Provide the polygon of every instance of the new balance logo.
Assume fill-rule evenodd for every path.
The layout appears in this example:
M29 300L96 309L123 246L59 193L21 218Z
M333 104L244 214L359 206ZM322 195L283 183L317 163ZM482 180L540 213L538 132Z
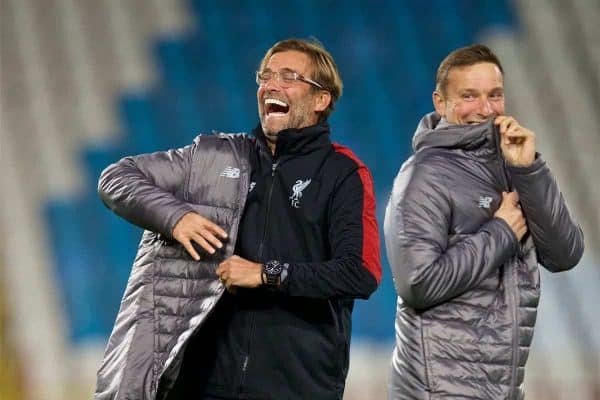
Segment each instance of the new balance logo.
M228 166L221 172L220 176L223 177L231 178L235 179L240 177L240 169L235 167Z
M478 206L480 208L484 208L489 209L491 205L492 199L493 201L492 197L488 196L481 196L479 197Z

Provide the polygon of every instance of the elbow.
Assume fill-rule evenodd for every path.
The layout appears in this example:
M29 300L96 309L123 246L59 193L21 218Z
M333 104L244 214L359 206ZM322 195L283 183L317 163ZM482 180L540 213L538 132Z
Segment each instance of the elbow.
M567 271L573 269L580 261L583 256L584 250L584 245L583 234L581 230L578 230L578 234L575 240L570 241L571 245L569 249L564 249L556 254L549 256L542 254L538 254L539 262L548 270L555 273Z
M112 210L114 210L116 200L123 192L123 190L126 186L123 177L133 164L133 160L129 157L125 157L119 161L110 165L103 170L99 176L97 190L98 195L105 205Z
M402 300L405 305L417 311L423 311L432 307L438 303L428 292L422 283L418 283L411 280L400 282L398 278L394 276L394 282L398 295Z
M106 207L112 209L114 208L113 199L115 186L114 181L118 169L118 164L111 164L101 172L98 182L97 191L99 197Z
M110 200L109 188L110 186L110 173L113 168L114 164L102 170L102 172L98 180L97 192L99 197L105 205L109 206Z
M409 263L405 260L401 260L395 259L399 262L390 262L393 282L397 293L405 305L417 311L422 311L430 308L436 305L440 302L439 298L440 294L434 289L435 284L429 277L428 272L432 269L429 265L421 268L407 266Z
M561 256L555 257L551 260L545 259L544 257L540 257L540 262L545 268L551 272L556 273L561 272L568 271L572 269L578 264L581 259L583 255L583 247L575 253L567 254Z
M379 281L371 272L367 272L366 276L359 281L361 281L360 288L357 289L356 297L365 300L369 299L371 295L375 292L379 285Z

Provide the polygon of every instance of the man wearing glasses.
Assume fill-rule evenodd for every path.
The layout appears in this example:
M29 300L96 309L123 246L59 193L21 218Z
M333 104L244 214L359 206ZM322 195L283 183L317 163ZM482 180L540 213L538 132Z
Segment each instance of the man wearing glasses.
M198 137L190 147L126 158L108 167L101 175L98 189L105 204L120 216L146 229L99 374L96 399L342 399L348 366L352 306L355 298L368 298L377 287L381 276L378 234L372 178L367 168L349 149L331 142L327 119L342 91L342 83L331 55L316 42L292 39L276 43L265 55L256 74L259 123L251 136L222 134Z

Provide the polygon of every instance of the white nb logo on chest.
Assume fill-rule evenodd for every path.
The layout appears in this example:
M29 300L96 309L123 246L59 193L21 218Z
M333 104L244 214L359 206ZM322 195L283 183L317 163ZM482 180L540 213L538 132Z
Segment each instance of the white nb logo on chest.
M240 177L240 169L235 167L228 166L221 172L220 176L223 177L235 179Z
M491 205L491 203L493 199L491 196L480 196L478 202L478 207L481 208L489 209Z
M293 193L289 198L291 202L291 206L295 208L300 208L300 200L303 194L302 192L306 189L311 182L311 178L304 181L298 179L292 188Z

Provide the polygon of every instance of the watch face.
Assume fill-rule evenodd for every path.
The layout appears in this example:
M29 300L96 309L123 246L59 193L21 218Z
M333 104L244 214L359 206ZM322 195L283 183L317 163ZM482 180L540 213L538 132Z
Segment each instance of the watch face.
M266 263L265 268L265 272L268 274L273 275L280 274L282 270L282 264L276 261L270 261Z

